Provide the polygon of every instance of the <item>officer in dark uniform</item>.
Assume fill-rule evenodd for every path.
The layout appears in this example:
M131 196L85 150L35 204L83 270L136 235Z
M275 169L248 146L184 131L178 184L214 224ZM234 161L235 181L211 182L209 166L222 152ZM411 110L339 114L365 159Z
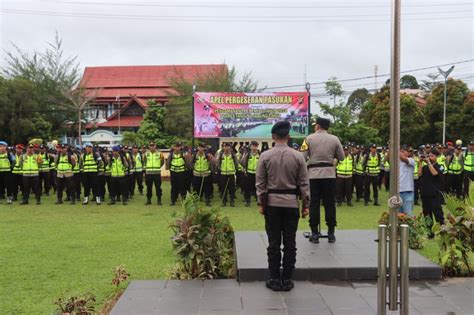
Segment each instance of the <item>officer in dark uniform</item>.
M290 123L286 121L275 123L272 129L272 136L275 141L275 147L261 154L257 168L256 179L257 198L261 206L259 212L265 216L265 226L269 244L267 250L270 278L266 283L267 288L276 291L290 291L294 286L292 279L292 274L295 267L296 257L296 233L300 216L299 211L298 196L302 201L302 215L303 219L308 213L308 207L310 199L308 175L308 170L303 155L288 146ZM283 261L283 272L280 276L280 267ZM283 241L283 260L281 246Z
M336 212L335 196L336 184L336 169L334 163L334 159L341 161L345 158L343 148L339 139L335 136L328 133L330 122L328 119L319 117L316 121L316 132L308 136L301 146L301 150L308 162L311 195L310 216L310 225L312 232L311 236L309 240L313 243L319 243L320 229L320 204L322 199L325 210L325 217L328 228L328 241L331 243L335 242Z

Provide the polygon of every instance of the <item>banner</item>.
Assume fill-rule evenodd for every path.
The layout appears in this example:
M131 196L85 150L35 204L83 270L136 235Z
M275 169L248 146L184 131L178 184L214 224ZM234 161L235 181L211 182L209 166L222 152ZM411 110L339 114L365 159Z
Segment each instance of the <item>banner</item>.
M194 137L201 138L231 137L236 138L271 138L271 128L275 122L283 120L290 121L291 125L290 136L295 137L303 137L307 135L308 127L309 94L305 92L247 93L207 92L195 92L194 97Z

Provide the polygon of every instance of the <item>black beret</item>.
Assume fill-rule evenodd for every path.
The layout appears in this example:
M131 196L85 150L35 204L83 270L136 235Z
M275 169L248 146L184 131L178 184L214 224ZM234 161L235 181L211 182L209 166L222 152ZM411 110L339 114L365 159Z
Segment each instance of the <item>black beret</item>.
M272 127L271 132L271 133L281 137L287 136L289 134L290 130L290 122L288 121L279 121Z
M316 124L321 126L322 128L327 129L330 127L330 120L326 118L318 117L316 120Z
M231 143L229 142L224 142L221 144L225 147L230 147L231 145Z
M251 141L251 145L258 146L259 145L257 141Z

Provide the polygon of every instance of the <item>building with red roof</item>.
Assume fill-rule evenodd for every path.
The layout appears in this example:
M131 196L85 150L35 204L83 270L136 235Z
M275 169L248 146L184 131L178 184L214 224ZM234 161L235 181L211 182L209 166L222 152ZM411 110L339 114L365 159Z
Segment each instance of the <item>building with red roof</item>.
M95 101L85 110L84 115L86 121L85 132L87 136L95 129L105 130L116 135L125 130L136 131L138 130L149 101L153 101L164 107L169 101L170 97L177 93L172 88L173 80L183 80L191 82L196 81L198 78L213 74L227 74L228 70L225 64L217 65L175 65L141 66L118 66L86 67L80 85L89 93L95 95Z

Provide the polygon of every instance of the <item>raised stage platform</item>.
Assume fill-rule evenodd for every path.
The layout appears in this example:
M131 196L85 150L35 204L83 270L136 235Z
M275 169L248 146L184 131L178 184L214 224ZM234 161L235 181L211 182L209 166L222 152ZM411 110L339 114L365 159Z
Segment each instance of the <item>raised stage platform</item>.
M297 234L297 261L294 276L295 280L319 281L342 280L346 281L367 280L376 280L377 274L377 232L370 230L336 230L337 242L331 244L325 239L321 239L319 244L310 243L299 230ZM266 234L262 232L235 232L235 251L237 271L237 279L242 282L263 281L268 277L266 248L268 244ZM417 280L426 280L441 279L442 275L441 268L411 249L409 256L410 272L410 279Z

